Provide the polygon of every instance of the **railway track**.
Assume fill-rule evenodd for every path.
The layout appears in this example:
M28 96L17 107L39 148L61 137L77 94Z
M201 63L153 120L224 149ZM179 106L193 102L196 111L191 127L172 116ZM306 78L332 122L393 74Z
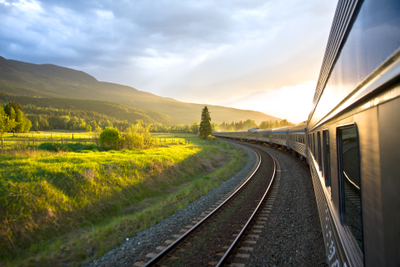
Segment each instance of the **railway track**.
M262 230L272 207L277 191L276 186L272 187L273 184L278 185L279 181L274 181L277 172L275 160L263 150L246 144L258 154L258 163L256 168L240 187L198 218L182 230L178 235L173 235L177 240L167 240L166 247L158 247L161 252L148 254L147 258L152 258L147 262L136 262L134 266L222 266L226 265L239 266L245 266L242 262L249 258L252 247L257 241L258 235Z

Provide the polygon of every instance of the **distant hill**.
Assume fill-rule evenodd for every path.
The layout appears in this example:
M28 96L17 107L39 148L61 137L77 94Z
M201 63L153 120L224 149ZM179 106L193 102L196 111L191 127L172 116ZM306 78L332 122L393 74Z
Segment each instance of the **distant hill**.
M205 105L182 102L138 90L132 87L106 82L99 82L93 77L83 72L67 68L49 64L40 65L5 59L0 56L0 91L8 92L12 94L36 97L67 98L75 99L98 100L117 102L138 109L165 114L165 119L173 123L189 124L200 120L201 110ZM212 105L208 105L211 114L212 122L218 123L245 120L248 119L256 120L257 125L263 121L280 121L281 119L259 112Z
M141 120L147 123L153 123L172 124L176 122L168 116L159 112L148 110L142 110L118 103L98 100L86 100L65 98L43 97L35 97L16 95L0 91L0 104L12 101L16 101L23 106L33 105L38 108L50 108L62 110L78 110L88 112L92 112L106 115L109 119L114 120L134 122L137 120Z

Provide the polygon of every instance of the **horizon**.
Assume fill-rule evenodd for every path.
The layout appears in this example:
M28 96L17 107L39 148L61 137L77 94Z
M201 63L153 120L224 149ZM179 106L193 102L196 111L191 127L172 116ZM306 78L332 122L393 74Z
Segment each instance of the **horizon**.
M311 103L337 3L320 3L315 0L306 4L298 0L279 2L268 1L202 2L159 2L155 4L140 2L120 4L96 1L89 4L67 1L14 1L0 0L0 11L3 15L0 30L2 54L4 58L38 64L52 64L85 72L100 81L116 83L164 97L184 102L208 105L216 105L260 112L296 123L306 120L311 108Z

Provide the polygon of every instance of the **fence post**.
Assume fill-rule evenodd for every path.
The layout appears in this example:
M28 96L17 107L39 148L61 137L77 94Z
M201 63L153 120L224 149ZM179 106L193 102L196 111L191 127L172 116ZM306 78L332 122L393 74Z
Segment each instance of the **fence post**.
M33 136L33 146L35 146L35 138Z
M84 141L85 139L85 145L87 145L87 142L85 137Z
M3 136L1 139L1 153L4 153L3 148Z
M74 139L74 134L72 134L72 139Z

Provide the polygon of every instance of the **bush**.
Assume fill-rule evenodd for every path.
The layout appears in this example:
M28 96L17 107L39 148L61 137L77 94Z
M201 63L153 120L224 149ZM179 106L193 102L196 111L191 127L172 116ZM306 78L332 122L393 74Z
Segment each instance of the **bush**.
M123 134L124 142L123 147L127 149L135 149L133 148L144 149L149 148L153 145L154 141L154 140L151 135L149 128L144 126L140 124L136 124L127 129L127 131Z
M105 149L110 150L110 149L117 150L121 149L123 144L124 139L118 129L111 127L106 127L106 129L101 132L99 141L101 146Z

